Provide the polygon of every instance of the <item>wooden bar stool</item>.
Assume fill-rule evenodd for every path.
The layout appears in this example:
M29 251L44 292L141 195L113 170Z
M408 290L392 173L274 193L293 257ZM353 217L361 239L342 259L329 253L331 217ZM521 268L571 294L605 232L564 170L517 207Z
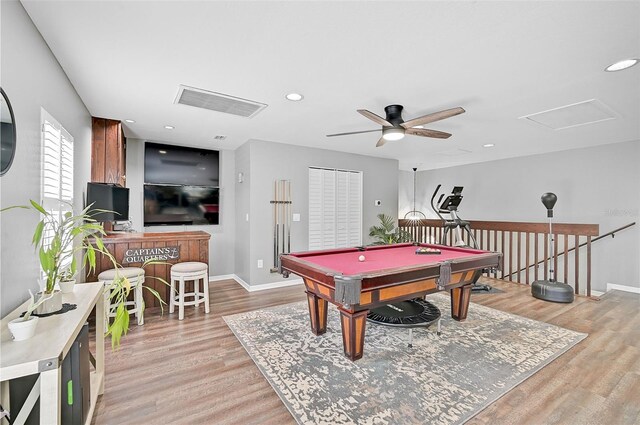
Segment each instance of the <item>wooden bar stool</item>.
M171 268L170 314L174 312L175 306L177 303L179 312L178 316L179 320L183 320L184 316L184 306L188 306L193 305L197 307L200 303L205 303L205 313L210 313L209 300L208 271L207 264L199 262L184 262L175 264ZM185 281L193 281L193 292L185 293ZM193 297L193 301L185 301L185 297ZM203 283L203 289L200 293L200 279ZM175 286L176 280L178 283L178 290L176 294Z
M135 314L138 325L144 325L144 319L143 313L144 309L144 302L142 292L142 288L145 281L145 269L134 267L118 268L117 273L120 277L126 277L129 281L133 294L133 301L125 301L125 307L130 315ZM107 330L110 318L115 317L116 313L112 310L115 305L111 303L111 291L106 289L104 293L105 313L106 317L105 324L105 333ZM110 269L99 273L98 280L104 284L107 289L111 286L116 276L116 269Z

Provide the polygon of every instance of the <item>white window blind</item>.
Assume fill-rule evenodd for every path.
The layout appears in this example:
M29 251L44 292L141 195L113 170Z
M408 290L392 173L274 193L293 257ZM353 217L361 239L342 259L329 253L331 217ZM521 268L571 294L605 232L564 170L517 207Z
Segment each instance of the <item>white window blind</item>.
M52 116L42 109L41 114L42 143L41 186L41 201L43 207L61 220L63 213L72 212L73 198L73 138ZM43 234L45 244L51 239L52 235Z
M362 173L357 171L351 171L310 167L309 172L309 250L347 247L361 245L362 241Z

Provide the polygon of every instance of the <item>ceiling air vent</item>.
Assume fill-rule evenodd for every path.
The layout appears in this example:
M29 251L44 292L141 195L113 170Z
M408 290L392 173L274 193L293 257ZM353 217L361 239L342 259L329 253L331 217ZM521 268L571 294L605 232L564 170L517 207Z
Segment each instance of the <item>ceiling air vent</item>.
M268 105L261 103L235 97L192 87L180 85L178 93L174 103L186 105L210 110L234 115L249 118L254 116Z
M616 118L615 112L609 107L603 103L595 99L589 100L556 108L533 114L520 117L522 119L526 119L537 124L556 130L560 130L614 119Z

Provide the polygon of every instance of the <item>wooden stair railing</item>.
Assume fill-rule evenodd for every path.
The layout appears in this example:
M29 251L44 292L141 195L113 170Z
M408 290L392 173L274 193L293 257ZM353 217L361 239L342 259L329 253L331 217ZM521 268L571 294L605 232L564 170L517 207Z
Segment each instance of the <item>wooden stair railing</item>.
M501 252L503 256L503 265L500 271L492 272L492 277L529 284L538 279L548 279L549 275L548 259L552 259L558 280L572 285L576 294L580 294L581 282L585 287L584 294L591 297L591 245L594 237L599 235L599 224L582 224L554 223L553 228L556 243L554 252L550 254L549 233L549 224L545 222L469 221L471 229L480 249ZM410 233L415 242L440 243L443 232L441 219L410 220L402 218L399 222L399 228ZM580 250L574 257L573 266L569 265L569 253L586 244L586 261L581 262ZM453 232L449 232L446 244L451 245L454 240ZM463 235L465 242L469 243L467 235Z

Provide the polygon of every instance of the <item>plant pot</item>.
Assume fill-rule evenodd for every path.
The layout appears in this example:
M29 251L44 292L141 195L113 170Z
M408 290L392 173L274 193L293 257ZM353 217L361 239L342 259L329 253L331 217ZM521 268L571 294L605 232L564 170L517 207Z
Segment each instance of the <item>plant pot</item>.
M60 289L63 294L73 293L75 282L76 282L74 278L73 280L65 281L60 281L59 284Z
M31 338L35 334L36 326L38 322L38 317L34 316L31 316L28 321L24 321L23 318L18 318L13 320L8 323L8 327L15 341L20 341L25 340Z
M47 294L40 292L37 293L36 296L41 297L50 297L36 308L35 313L38 314L47 314L56 312L62 309L62 292L58 290L54 290L53 294Z

